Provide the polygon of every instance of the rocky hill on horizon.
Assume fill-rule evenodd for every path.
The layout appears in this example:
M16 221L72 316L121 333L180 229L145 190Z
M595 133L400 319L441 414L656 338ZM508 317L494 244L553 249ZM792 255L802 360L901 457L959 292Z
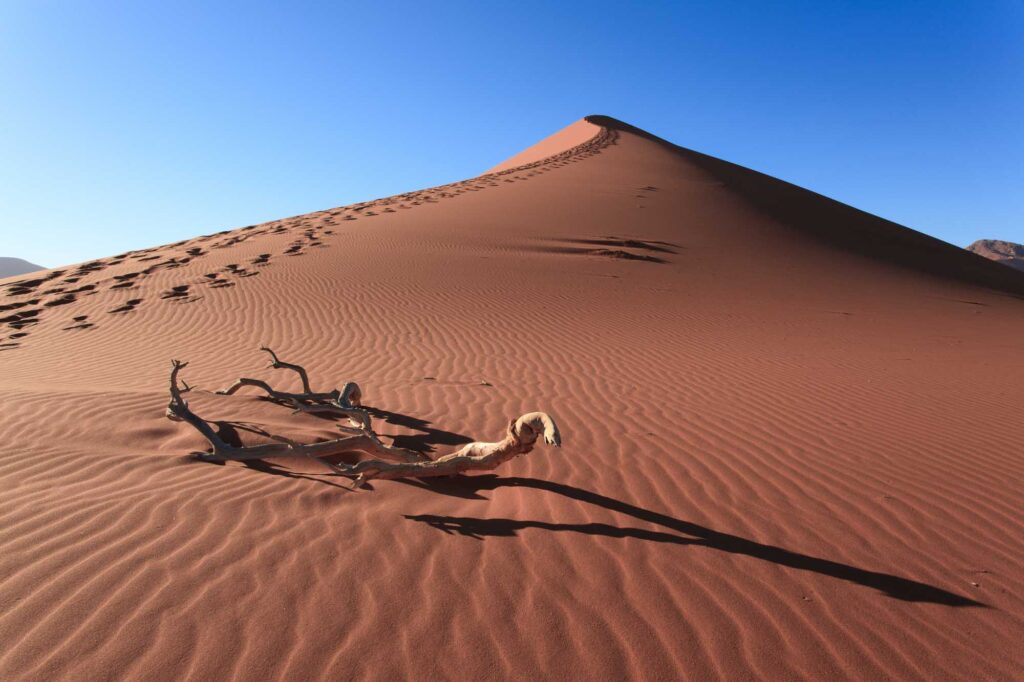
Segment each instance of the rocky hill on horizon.
M1013 268L1024 271L1024 245L1010 241L987 239L980 239L967 246L966 250Z
M29 273L44 270L44 267L19 258L11 257L0 257L0 279Z

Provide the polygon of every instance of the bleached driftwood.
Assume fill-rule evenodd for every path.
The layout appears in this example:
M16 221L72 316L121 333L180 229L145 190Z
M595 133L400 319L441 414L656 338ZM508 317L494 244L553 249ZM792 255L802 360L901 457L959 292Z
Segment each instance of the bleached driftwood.
M300 375L304 390L301 394L278 392L261 380L243 378L219 394L231 395L244 385L260 387L276 400L305 406L304 412L320 407L341 408L335 411L353 418L345 409L367 416L357 427L338 427L349 435L338 439L310 444L299 443L283 437L270 435L277 443L241 447L228 444L201 418L193 412L182 395L178 374L187 364L173 359L170 377L170 399L166 415L173 420L186 422L198 430L212 446L212 452L200 455L201 459L212 461L236 460L240 461L279 457L305 457L318 460L339 475L354 478L355 487L370 479L448 476L471 470L491 470L514 457L527 454L534 448L538 439L557 447L562 443L558 427L550 416L542 412L527 413L509 422L505 438L496 442L472 442L453 453L434 460L406 449L385 445L372 429L368 412L361 408L361 393L357 385L350 383L342 390L325 394L312 392L305 369L300 366L281 362L271 349L260 348L271 354L273 367L291 369ZM364 453L376 458L352 464L329 462L325 457L352 452ZM324 401L330 402L310 405L309 402Z
M353 425L363 429L371 430L371 420L368 412L361 407L361 390L355 382L349 382L340 391L335 389L328 393L320 393L312 391L307 371L302 366L281 361L273 350L261 345L260 350L269 353L271 357L271 367L277 369L290 369L298 374L303 386L303 393L291 393L275 390L263 380L241 377L229 387L217 392L223 395L232 395L245 385L263 389L272 399L291 405L296 412L321 413L335 413L348 417Z
M213 452L201 457L210 460L250 460L271 457L299 456L317 459L332 455L350 452L360 452L401 461L419 461L423 456L411 451L383 444L372 430L340 427L349 432L348 436L334 440L310 444L302 444L280 436L272 436L278 443L238 447L230 445L220 438L207 422L193 413L178 386L177 374L188 364L174 359L170 379L170 401L167 408L168 417L176 421L183 421L195 427L211 444Z
M550 416L542 412L531 412L523 415L509 423L505 438L497 442L477 442L469 443L456 452L431 461L406 462L398 463L369 460L352 465L329 465L339 473L346 476L356 476L356 485L371 478L388 479L411 477L417 478L455 475L465 471L494 469L508 460L532 451L538 439L542 437L545 443L560 447L561 439L557 426Z

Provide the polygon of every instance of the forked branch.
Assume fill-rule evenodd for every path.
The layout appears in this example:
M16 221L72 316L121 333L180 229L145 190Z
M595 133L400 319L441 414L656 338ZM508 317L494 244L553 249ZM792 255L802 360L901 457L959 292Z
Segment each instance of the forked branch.
M170 401L167 408L168 417L176 421L183 421L195 427L209 442L213 451L200 457L209 460L251 460L272 457L308 457L316 459L343 453L359 452L404 462L420 461L422 456L412 451L383 444L374 432L367 429L350 429L351 435L338 439L310 444L303 444L278 436L271 436L281 442L259 445L238 447L229 444L219 437L206 421L196 415L182 396L178 384L177 374L188 364L173 359L170 380Z
M279 457L307 457L321 462L339 475L355 478L355 487L370 479L448 476L474 470L492 470L512 458L529 453L535 446L538 439L557 447L562 443L558 427L550 416L542 412L527 413L509 422L505 437L501 441L469 443L453 453L434 460L406 449L385 445L371 428L368 418L356 428L338 427L350 435L331 441L303 444L278 436L270 436L279 442L249 446L233 446L222 440L208 423L193 412L182 395L178 377L180 371L187 364L173 359L170 377L170 401L167 408L168 418L186 422L198 430L212 446L212 452L200 455L201 459L214 461L235 460L240 461ZM313 393L291 394L276 391L263 381L252 379L241 379L220 394L231 395L241 386L254 386L264 389L272 398L297 405L305 405L303 411L315 411L321 407L334 407L367 413L360 408L361 396L358 386L352 383L346 385L343 391L334 391L331 405L311 405L306 402L316 400ZM330 462L325 457L354 452L370 455L371 459L352 464ZM300 366L281 363L269 349L263 348L274 357L274 363L302 373L304 388L309 389L308 377Z
M299 376L303 385L303 389L306 394L312 394L313 392L311 388L307 373L304 367L298 365L280 361L275 352L267 346L261 346L260 350L268 353L271 357L271 367L275 369L285 368L295 371Z
M328 393L318 393L312 391L307 371L300 365L281 361L273 350L261 345L260 350L271 354L271 368L290 369L298 374L303 385L303 393L293 393L276 390L263 380L243 377L238 379L230 386L217 393L224 395L232 395L245 386L255 387L264 391L272 399L289 405L297 412L338 414L347 417L353 425L365 429L371 429L371 418L368 412L361 408L361 391L358 385L350 381L340 391L336 389Z

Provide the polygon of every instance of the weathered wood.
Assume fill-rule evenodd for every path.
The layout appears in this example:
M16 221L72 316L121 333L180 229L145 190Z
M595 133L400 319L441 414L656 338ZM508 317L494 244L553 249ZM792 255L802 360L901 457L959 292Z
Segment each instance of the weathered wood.
M205 420L199 417L192 411L178 386L177 375L188 364L173 359L170 383L170 401L167 408L168 417L176 421L183 421L193 426L210 442L213 452L200 456L204 460L249 460L273 457L311 457L315 459L350 452L361 452L372 455L407 462L419 461L424 457L412 451L383 444L370 429L353 429L354 434L339 439L311 444L303 444L278 436L270 436L282 442L276 443L238 447L230 445L221 439Z
M241 461L277 457L305 457L320 461L337 474L353 478L355 487L371 479L448 476L474 470L491 470L513 458L531 452L540 438L549 445L560 446L561 436L553 419L544 412L531 412L509 422L505 437L501 441L469 443L453 453L435 459L401 448L385 445L372 429L368 413L361 406L361 392L357 384L349 383L341 390L325 394L312 392L305 369L298 365L282 363L269 348L261 347L273 357L272 366L291 369L299 374L305 391L299 394L278 392L261 380L243 378L218 394L231 395L244 385L262 388L273 399L290 404L299 412L334 412L348 416L354 427L338 427L349 435L333 440L309 444L298 443L283 437L270 435L277 443L237 447L224 442L206 421L196 415L182 396L184 392L179 386L178 374L188 363L172 360L167 414L170 419L185 422L197 429L211 445L212 452L199 455L201 459L212 461ZM325 457L352 452L367 454L374 458L353 464L329 462Z
M283 368L292 370L299 374L303 387L304 392L307 394L313 393L310 384L307 373L304 367L294 364L282 362L273 350L265 346L261 346L260 350L269 353L272 359L271 363L271 367L275 369Z
M371 418L368 412L360 407L361 389L353 382L347 383L341 391L336 389L328 393L312 391L307 371L303 366L281 361L273 350L261 345L260 350L269 353L272 359L270 367L289 369L297 373L303 385L303 393L293 393L276 390L263 380L243 377L238 379L230 386L217 393L224 395L232 395L242 388L248 386L262 389L272 399L291 405L296 412L339 414L348 418L352 424L367 430L371 429Z

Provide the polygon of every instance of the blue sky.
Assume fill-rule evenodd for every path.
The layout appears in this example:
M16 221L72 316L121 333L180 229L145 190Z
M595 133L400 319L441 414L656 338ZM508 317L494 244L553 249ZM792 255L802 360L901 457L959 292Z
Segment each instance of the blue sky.
M957 244L985 236L1024 242L1024 2L581 3L555 2L322 3L138 2L7 0L0 5L0 253L53 266L471 177L585 114L607 113L682 145L768 173Z

